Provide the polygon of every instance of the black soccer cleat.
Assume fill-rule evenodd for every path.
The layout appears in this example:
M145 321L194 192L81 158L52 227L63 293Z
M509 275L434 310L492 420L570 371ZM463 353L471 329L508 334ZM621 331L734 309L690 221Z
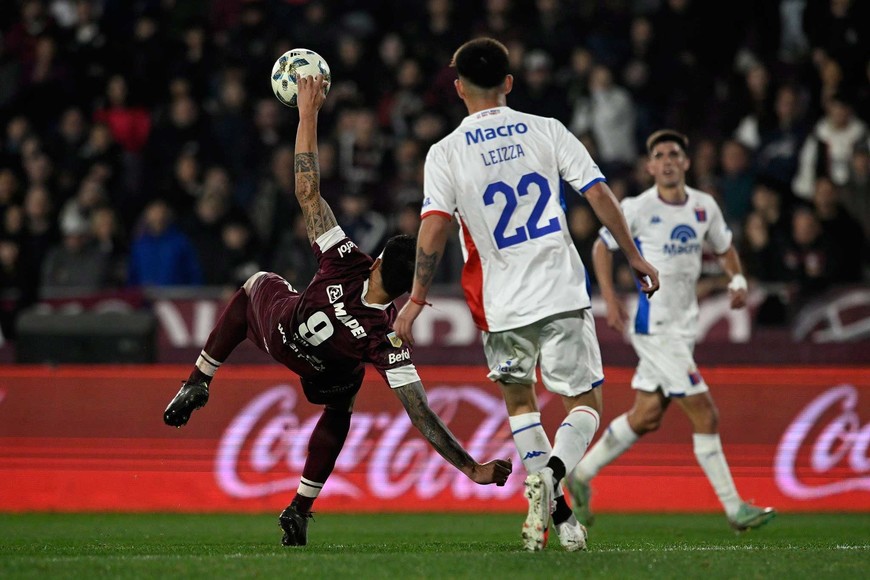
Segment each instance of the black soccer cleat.
M279 517L279 524L284 533L282 540L282 545L287 546L305 546L307 543L307 534L308 520L313 517L312 513L300 513L295 506L291 504L283 511Z
M179 391L166 408L163 418L165 423L170 426L181 427L187 423L193 411L202 407L207 403L209 396L208 385L204 382L193 383L183 382L182 386Z

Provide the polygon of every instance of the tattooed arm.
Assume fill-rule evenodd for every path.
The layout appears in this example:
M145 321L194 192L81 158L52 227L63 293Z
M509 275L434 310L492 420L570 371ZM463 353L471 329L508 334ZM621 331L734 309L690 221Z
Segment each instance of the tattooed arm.
M421 382L418 381L393 389L402 403L412 423L440 455L475 482L482 485L494 483L502 487L512 471L510 460L496 460L483 464L477 463L460 444L442 421L429 407L425 391Z
M299 124L296 137L295 160L295 192L303 213L309 241L313 242L321 235L337 225L336 219L330 207L320 195L320 174L317 144L317 124L318 112L324 101L322 76L316 77L303 77L298 80L299 91L298 96Z
M437 267L444 253L447 238L450 232L450 220L443 215L434 213L425 217L421 223L417 240L417 253L414 279L410 299L401 310L394 324L394 329L398 337L409 344L413 344L412 328L414 321L422 310Z

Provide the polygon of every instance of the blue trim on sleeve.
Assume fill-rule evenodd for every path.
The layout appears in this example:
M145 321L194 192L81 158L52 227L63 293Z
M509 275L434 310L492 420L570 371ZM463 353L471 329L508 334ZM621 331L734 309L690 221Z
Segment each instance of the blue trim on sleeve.
M601 379L592 383L591 386L593 388L597 387L603 384L605 380L603 377Z
M594 179L580 189L580 193L584 193L590 188L597 183L601 182L605 182L606 184L606 178L602 177L599 177Z

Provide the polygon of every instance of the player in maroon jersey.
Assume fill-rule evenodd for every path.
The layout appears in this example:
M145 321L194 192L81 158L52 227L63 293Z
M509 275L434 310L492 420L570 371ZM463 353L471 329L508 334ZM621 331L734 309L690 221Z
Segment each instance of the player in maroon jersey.
M352 408L363 378L365 362L371 362L400 399L414 425L446 460L477 483L503 485L512 471L510 461L498 460L479 465L466 451L428 405L426 395L411 358L411 345L405 345L390 331L397 312L391 301L410 290L415 262L416 239L408 236L391 237L380 257L374 260L359 250L337 224L334 214L320 193L317 141L317 114L324 100L322 76L300 78L298 107L300 118L296 139L295 162L296 191L319 268L310 285L300 293L279 275L263 272L255 273L232 297L208 339L190 375L164 412L164 423L177 427L185 425L193 411L205 405L209 396L208 386L219 366L246 337L253 341L258 347L299 375L308 401L324 405L324 412L312 432L301 480L295 498L279 517L284 545L305 545L312 504L329 476L348 433Z

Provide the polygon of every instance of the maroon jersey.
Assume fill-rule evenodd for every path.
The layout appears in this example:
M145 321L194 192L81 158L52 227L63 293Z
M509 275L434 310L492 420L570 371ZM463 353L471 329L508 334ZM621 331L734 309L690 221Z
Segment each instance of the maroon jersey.
M367 291L372 259L360 250L337 226L321 237L312 245L320 267L309 285L303 292L296 292L287 281L275 274L265 274L254 283L249 294L248 320L249 326L248 337L276 360L300 375L308 399L319 404L324 399L350 396L358 390L364 373L363 363L370 361L393 389L419 379L411 359L411 349L393 337L398 346L394 346L388 335L397 313L395 305L368 304L363 297Z

